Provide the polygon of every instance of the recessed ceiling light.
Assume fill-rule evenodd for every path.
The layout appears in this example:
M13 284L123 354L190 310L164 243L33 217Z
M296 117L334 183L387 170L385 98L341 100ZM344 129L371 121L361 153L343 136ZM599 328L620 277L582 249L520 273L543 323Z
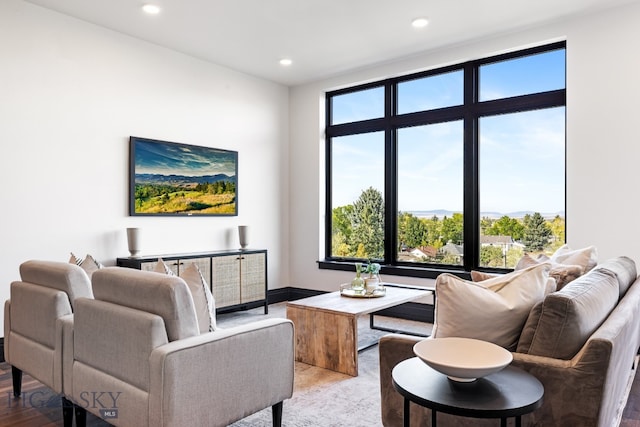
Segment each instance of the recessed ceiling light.
M284 66L288 66L292 65L292 60L288 58L284 58L279 61L280 65Z
M411 25L415 28L422 28L426 27L429 23L429 21L427 18L421 17L422 18L417 18L412 21Z
M149 14L158 14L160 11L160 7L157 6L152 4L145 4L142 8L144 12L145 12Z

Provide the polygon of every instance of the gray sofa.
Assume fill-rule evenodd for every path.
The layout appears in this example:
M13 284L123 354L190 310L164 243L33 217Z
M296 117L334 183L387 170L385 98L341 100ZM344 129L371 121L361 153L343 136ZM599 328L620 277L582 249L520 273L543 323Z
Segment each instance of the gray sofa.
M549 295L532 309L521 334L512 364L529 372L538 378L545 387L543 406L532 413L522 417L522 426L591 426L608 427L618 425L635 375L638 350L640 346L640 283L634 262L625 256L605 261L586 274L571 282L560 290ZM382 337L379 344L382 421L385 427L402 426L403 397L393 389L391 373L394 366L401 361L414 356L413 345L424 338L395 334ZM496 420L464 418L438 413L438 426L496 426ZM431 426L430 410L411 404L411 425Z

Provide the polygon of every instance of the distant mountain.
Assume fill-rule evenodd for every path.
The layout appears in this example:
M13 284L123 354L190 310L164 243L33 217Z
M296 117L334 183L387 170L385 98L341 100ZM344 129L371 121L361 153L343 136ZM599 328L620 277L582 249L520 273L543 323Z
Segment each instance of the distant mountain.
M463 213L459 211L453 211L441 209L434 209L436 210L420 211L407 211L417 217L428 218L435 216L442 219L444 216L451 218L454 213ZM522 218L526 215L533 215L536 211L519 211L506 213L486 211L488 212L481 212L480 215L481 218L485 217L495 219L505 216L512 218ZM552 219L559 215L559 216L564 217L566 213L563 211L552 213L540 213L546 219Z
M148 184L171 185L180 186L197 184L212 183L220 181L227 181L236 182L236 176L229 176L225 174L221 174L197 176L172 175L152 174L136 174L135 179L136 184Z

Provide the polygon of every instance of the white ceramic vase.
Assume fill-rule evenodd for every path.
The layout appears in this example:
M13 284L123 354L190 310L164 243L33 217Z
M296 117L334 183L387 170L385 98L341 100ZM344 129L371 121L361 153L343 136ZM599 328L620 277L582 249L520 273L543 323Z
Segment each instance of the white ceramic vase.
M131 258L135 258L140 256L141 246L140 228L127 228L127 235L128 247Z
M249 242L249 227L246 225L240 225L239 227L238 225L239 240L240 246L243 250L244 249L248 246Z

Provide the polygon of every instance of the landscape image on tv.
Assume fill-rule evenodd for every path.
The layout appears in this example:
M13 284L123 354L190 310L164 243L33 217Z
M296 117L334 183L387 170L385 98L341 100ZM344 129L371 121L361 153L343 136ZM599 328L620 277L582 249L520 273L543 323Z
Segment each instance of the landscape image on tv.
M237 215L237 184L238 152L135 137L130 137L130 183L131 187L130 210L132 215L221 215L232 216Z

